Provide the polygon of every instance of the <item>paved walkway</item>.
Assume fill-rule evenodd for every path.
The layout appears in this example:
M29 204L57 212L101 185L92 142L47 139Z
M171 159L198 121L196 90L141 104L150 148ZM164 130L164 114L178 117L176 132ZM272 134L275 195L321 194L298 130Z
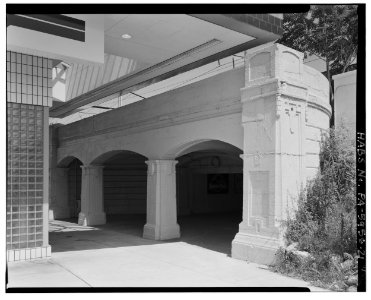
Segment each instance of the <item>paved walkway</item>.
M179 239L166 242L159 242L144 239L140 237L142 224L132 227L130 222L96 227L82 227L66 221L52 221L51 225L50 242L52 246L52 258L8 263L9 281L8 287L309 287L308 283L271 272L264 266L237 260L230 258L220 247L213 250L197 245L196 238L186 240ZM325 291L319 288L310 287L311 291Z

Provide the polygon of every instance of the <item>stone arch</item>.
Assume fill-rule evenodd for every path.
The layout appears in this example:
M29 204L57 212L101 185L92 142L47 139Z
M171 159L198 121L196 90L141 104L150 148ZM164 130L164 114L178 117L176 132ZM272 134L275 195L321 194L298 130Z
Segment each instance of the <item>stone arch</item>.
M69 155L64 157L58 161L57 166L59 168L67 168L74 159L76 159L82 163L84 166L84 161L79 157L75 155Z
M103 153L89 160L87 168L96 169L99 174L99 183L96 179L90 178L91 182L95 180L95 184L101 186L100 199L96 198L97 202L99 202L105 215L105 221L109 223L125 219L133 226L138 226L142 227L145 223L146 211L147 166L146 163L147 157L137 152L128 150L112 150Z
M122 149L123 150L113 150L105 152L101 154L90 160L89 164L92 165L100 165L104 164L104 162L110 159L119 154L125 153L132 154L137 154L146 158L147 160L147 156L146 156L141 153L134 151L130 150L126 150Z
M50 184L49 207L49 219L64 219L77 217L81 207L81 170L80 166L83 165L83 160L79 157L75 155L68 155L61 158L55 166L54 165L50 172Z
M206 140L198 140L180 145L177 150L175 159L178 161L176 172L176 186L177 214L181 228L185 231L192 230L196 233L199 230L195 224L202 224L203 231L207 233L207 237L203 237L203 241L195 239L191 241L203 247L229 254L231 242L238 231L238 224L241 222L243 213L243 191L242 187L243 177L243 161L240 155L243 153L242 149L224 141L212 139ZM218 247L213 247L211 240L218 239ZM220 228L224 228L225 235L219 236ZM188 237L184 237L186 243Z
M216 150L227 151L231 151L237 153L242 154L242 149L238 146L228 142L217 139L198 139L184 143L183 143L172 148L167 154L168 158L169 157L175 158L186 154L191 152L210 149Z
M187 163L192 161L193 160L198 159L202 159L210 156L210 152L200 153L201 152L195 153L198 153L192 156L187 156L187 154L183 154L183 163ZM238 155L239 156L231 156L231 154L229 153L216 152L217 156L231 159L237 162L239 162L243 159Z

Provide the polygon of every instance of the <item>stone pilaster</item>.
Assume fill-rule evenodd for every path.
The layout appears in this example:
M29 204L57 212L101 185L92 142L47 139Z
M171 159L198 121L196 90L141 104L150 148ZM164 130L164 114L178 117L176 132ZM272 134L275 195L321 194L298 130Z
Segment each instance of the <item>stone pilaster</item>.
M144 227L143 236L145 238L157 240L163 240L176 238L180 238L180 230L177 221L176 194L176 170L175 166L178 161L172 160L150 160L146 162L148 166L147 189L147 222Z
M69 196L68 198L69 193L68 174L69 168L64 168L56 167L51 170L50 178L50 183L52 188L50 190L51 195L50 196L49 219L52 220L57 219L70 218L71 214L69 204Z
M104 205L103 192L103 166L88 165L90 166L81 166L82 170L82 176L81 199L81 210L78 221L79 225L89 226L94 225L101 225L106 223L106 217L103 206Z
M244 129L244 152L242 156L244 162L243 207L243 220L239 227L239 231L232 243L232 257L264 264L273 263L275 252L283 242L283 229L281 221L287 219L287 214L292 212L295 207L298 195L305 182L305 133L308 90L303 80L304 74L303 70L302 53L274 43L274 45L253 49L247 52L245 59L246 72L245 77L245 87L241 90L242 112L242 125Z

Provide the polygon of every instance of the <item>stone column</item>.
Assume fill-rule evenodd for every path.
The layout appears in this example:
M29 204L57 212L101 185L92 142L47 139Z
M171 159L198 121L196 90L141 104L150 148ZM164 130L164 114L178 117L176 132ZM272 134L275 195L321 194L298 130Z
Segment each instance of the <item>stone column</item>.
M269 264L274 261L275 253L279 246L283 244L283 229L281 221L286 219L288 213L292 213L297 201L299 192L305 184L305 135L308 88L304 79L303 54L278 44L274 44L262 48L252 49L246 53L245 62L246 69L245 78L245 87L241 89L242 113L242 125L244 129L244 152L241 156L243 160L243 220L239 226L239 231L232 243L232 257L264 264Z
M52 220L57 219L70 218L71 216L69 204L69 193L68 174L69 168L61 168L58 167L51 169L51 175L50 173L51 181L51 189L49 215L49 219Z
M88 165L90 166L81 166L82 170L82 176L81 199L81 211L79 217L78 224L84 226L101 225L106 223L106 217L103 206L104 205L103 192L103 166Z
M177 221L176 196L176 171L175 166L178 161L172 160L150 160L146 162L148 166L147 187L147 222L144 227L143 236L145 238L157 240L163 240L176 238L180 238L180 230Z

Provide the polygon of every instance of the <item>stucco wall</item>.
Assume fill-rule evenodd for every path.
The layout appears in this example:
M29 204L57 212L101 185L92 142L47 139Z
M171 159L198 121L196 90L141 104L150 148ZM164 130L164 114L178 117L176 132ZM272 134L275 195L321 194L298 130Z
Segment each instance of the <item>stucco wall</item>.
M355 136L356 128L356 77L357 75L356 70L333 76L334 84L335 122L335 126L339 126L341 121L352 130Z
M85 164L89 164L102 154L115 150L129 150L140 154L148 158L174 158L184 149L196 141L211 140L221 140L242 149L241 105L240 100L240 89L244 83L243 69L239 68L204 80L124 107L58 128L58 138L59 142L58 155L58 162L70 155L77 157Z
M306 161L305 159L306 170L305 174L307 179L311 179L317 174L319 167L319 160L320 144L323 134L327 131L329 127L330 109L328 93L328 81L324 76L317 71L309 67L305 66L306 74L311 74L304 77L308 88L308 101L306 117L305 140L305 147Z

